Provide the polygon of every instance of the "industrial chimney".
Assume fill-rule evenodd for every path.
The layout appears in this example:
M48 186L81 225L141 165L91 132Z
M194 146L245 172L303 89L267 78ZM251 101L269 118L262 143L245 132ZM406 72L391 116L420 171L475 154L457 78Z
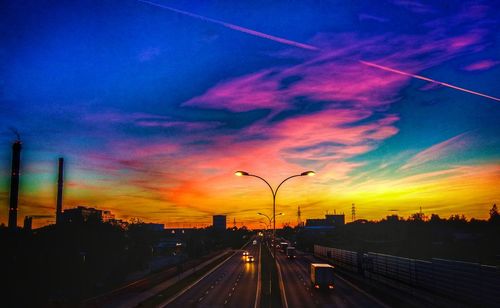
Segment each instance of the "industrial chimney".
M13 230L17 230L17 217L18 199L19 187L20 165L20 154L22 146L21 147L21 142L18 138L13 144L12 149L13 156L12 157L11 189L10 194L9 218L8 225L9 229Z
M61 156L58 161L59 162L58 167L58 179L57 186L58 184L57 195L56 216L56 224L60 224L61 223L62 215L62 207L63 187L63 176L64 160Z

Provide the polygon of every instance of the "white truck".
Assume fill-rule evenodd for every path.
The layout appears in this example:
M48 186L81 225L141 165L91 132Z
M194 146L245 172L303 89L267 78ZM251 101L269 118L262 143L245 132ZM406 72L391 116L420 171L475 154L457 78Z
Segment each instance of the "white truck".
M311 286L315 289L320 289L331 290L335 288L334 279L334 268L332 265L320 263L311 263L310 270Z
M284 253L286 253L286 250L289 244L287 243L289 242L281 242L280 245L280 250Z

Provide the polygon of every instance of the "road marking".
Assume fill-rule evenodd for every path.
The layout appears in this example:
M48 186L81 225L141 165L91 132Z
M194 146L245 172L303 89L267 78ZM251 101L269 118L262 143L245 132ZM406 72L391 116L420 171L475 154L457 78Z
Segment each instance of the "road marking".
M235 255L242 249L250 243L250 241L248 241L248 242L244 244L240 250L235 251L228 257L220 263L210 270L204 275L188 286L166 301L160 304L159 307L165 307L172 302L182 295L202 280L212 273L217 269L220 267Z
M278 257L276 257L275 260L276 266L277 264L277 269L279 282L279 286L281 291L282 299L283 304L284 308L288 308L287 297L286 299L286 294L283 281L281 270L281 268L279 264Z
M372 300L378 304L383 307L388 307L386 308L390 307L376 298L358 287L349 281L337 274L336 276L339 280L340 279L353 288L359 292L370 298Z
M259 243L259 254L258 259L259 257L258 267L257 272L258 270L257 277L257 286L256 295L255 299L254 308L256 308L260 307L260 303L261 281L261 243Z

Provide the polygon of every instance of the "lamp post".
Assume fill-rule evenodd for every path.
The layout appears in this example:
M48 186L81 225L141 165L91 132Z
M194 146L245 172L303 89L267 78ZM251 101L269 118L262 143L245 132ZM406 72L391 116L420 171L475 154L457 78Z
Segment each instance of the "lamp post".
M264 216L268 219L269 223L269 229L271 229L271 225L272 225L273 218L272 218L267 215L263 213L260 213L260 212L256 214ZM280 216L285 214L283 213L278 213L280 214L276 214L276 216ZM267 224L266 225L267 227Z
M265 226L265 230L267 230L270 225L269 225L262 221L259 221L259 223L264 225Z
M269 225L271 225L273 220L275 219L273 218L272 218L267 215L263 213L260 213L260 212L256 214L264 216L268 219L269 223ZM276 214L276 216L280 216L285 214L283 213L280 213Z
M276 258L276 202L276 196L279 189L286 181L295 177L304 176L314 176L316 172L312 171L306 171L299 174L293 175L286 178L278 185L276 189L275 189L263 178L257 175L251 174L247 172L243 171L236 171L235 174L237 176L248 176L255 177L265 182L270 189L272 193L273 199L273 216L272 220L273 224L273 258ZM267 215L263 215L268 217ZM271 218L270 221L271 223Z

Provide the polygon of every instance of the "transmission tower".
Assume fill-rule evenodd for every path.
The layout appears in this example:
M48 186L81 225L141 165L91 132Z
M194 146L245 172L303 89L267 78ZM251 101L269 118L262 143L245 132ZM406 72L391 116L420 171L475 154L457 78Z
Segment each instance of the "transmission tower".
M301 219L301 213L300 206L298 206L297 215L297 226L300 227L301 227L302 224Z

